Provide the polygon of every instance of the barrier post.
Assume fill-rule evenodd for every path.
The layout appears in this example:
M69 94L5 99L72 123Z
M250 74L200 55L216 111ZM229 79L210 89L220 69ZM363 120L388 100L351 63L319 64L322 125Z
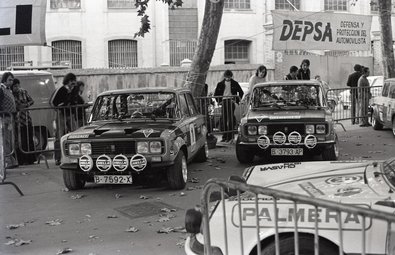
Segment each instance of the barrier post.
M24 195L17 185L12 182L5 182L6 176L5 159L3 141L3 120L0 115L0 178L1 180L0 185L12 185L18 192L21 196L25 196Z

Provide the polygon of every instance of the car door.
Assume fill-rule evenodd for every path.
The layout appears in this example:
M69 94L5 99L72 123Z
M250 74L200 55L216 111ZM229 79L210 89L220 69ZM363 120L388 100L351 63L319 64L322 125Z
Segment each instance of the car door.
M204 146L204 144L206 141L206 131L207 129L205 125L205 121L204 116L200 114L191 93L186 93L186 96L187 102L193 123L190 124L190 130L194 129L193 134L195 137L194 139L196 144L193 153L196 153L200 148Z
M386 108L388 99L390 84L387 80L384 84L382 92L382 96L375 100L377 105L378 113L380 121L384 123L386 125L387 114L387 110Z
M189 159L194 155L196 147L196 129L194 125L194 121L196 118L196 116L191 116L191 112L194 113L190 111L186 96L186 93L179 93L180 108L183 119L182 126L180 127L182 131L184 138L186 146L187 144L188 159Z
M394 101L395 100L391 99L391 92L394 93L393 91L395 88L395 82L390 82L390 83L388 87L385 92L385 96L383 100L383 121L385 126L392 126L392 109L394 106Z

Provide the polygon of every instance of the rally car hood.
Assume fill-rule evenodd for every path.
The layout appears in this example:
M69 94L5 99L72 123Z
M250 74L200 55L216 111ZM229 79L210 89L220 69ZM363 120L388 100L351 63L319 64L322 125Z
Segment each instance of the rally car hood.
M272 121L270 122L287 120L294 121L299 121L304 120L302 121L310 120L323 121L325 120L326 110L324 109L316 110L318 109L311 109L311 110L304 108L293 109L271 110L267 110L263 111L259 110L250 110L246 117L247 118L247 122L252 123L264 121Z
M69 134L68 139L74 139L89 138L93 137L98 138L123 138L127 137L132 138L151 138L160 137L164 131L171 132L179 132L177 122L159 122L161 121L153 122L125 122L121 121L117 123L100 122L94 123L90 125L82 127L75 131Z
M260 165L253 167L247 175L247 183L254 185L272 188L314 197L319 197L324 199L341 200L348 198L356 199L360 198L365 200L371 198L375 200L379 197L388 195L389 188L387 184L378 182L374 178L370 178L374 172L380 172L379 167L374 168L370 162L297 162L295 163L284 163L265 165Z

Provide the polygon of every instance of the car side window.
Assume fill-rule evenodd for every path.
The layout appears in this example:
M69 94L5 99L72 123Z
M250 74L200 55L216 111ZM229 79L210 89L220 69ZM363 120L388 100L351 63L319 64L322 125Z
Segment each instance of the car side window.
M382 92L382 96L383 96L387 97L389 92L389 86L390 86L389 82L388 82L384 83L384 84Z
M183 116L190 116L190 114L188 109L187 100L186 102L185 94L181 94L179 95L180 103L180 108L182 109L180 109Z
M189 93L185 94L186 96L187 101L187 105L188 105L191 116L196 115L198 112L197 108L191 94Z
M389 98L395 99L395 83L393 84L391 84L389 94Z

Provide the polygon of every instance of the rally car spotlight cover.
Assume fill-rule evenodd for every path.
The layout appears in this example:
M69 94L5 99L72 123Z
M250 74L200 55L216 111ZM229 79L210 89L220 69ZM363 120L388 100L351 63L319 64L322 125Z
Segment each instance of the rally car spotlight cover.
M95 101L89 119L89 124L63 136L61 140L61 149L62 157L60 167L63 171L63 179L66 187L71 190L82 189L88 181L98 184L110 184L161 183L162 179L166 180L170 189L181 189L185 187L188 176L187 162L194 160L201 162L207 161L208 153L206 142L207 128L205 124L205 117L199 113L190 90L183 88L156 88L127 89L108 91L100 94Z

